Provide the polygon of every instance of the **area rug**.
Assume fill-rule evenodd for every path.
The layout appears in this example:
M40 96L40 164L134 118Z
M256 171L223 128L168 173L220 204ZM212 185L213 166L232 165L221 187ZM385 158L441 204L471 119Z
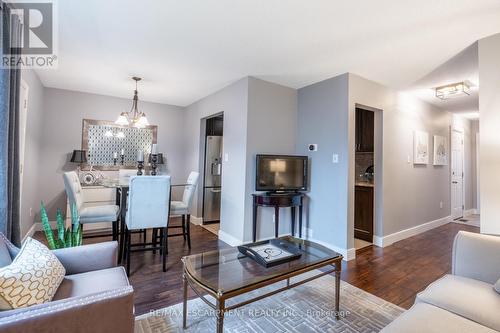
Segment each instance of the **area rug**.
M334 311L334 278L328 275L321 278L245 306L225 315L224 326L224 332L264 333L291 332L303 333L316 332L378 332L402 313L404 309L357 288L341 280L340 303L341 320L335 320ZM135 333L206 332L215 332L215 322L213 310L200 299L193 299L188 302L188 321L186 330L182 330L182 303L162 309L155 310L136 318ZM275 289L280 284L276 284L233 299L238 302L250 297ZM226 305L235 304L229 300Z

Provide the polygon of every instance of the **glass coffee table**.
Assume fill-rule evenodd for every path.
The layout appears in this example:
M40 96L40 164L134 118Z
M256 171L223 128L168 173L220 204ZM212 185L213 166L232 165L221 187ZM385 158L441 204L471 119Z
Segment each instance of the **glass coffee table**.
M334 272L335 278L335 308L336 318L339 319L339 306L340 276L342 261L342 255L314 242L288 236L279 238L294 243L301 251L302 255L298 259L268 268L260 265L251 258L241 256L237 248L230 248L183 257L183 325L185 329L187 322L187 304L188 286L206 303L215 311L217 323L217 333L223 333L224 313L235 309L253 302L289 289ZM226 300L260 288L265 287L281 281L286 281L286 285L275 290L227 307L225 305ZM297 282L290 283L290 278L324 267L327 268L311 276ZM211 302L203 295L210 294L215 300L215 304Z

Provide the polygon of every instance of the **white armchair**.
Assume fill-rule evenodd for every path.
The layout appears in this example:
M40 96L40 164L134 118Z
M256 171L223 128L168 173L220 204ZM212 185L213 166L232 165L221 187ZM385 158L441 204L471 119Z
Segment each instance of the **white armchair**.
M382 330L383 333L415 333L426 332L431 333L454 332L500 332L500 294L493 288L500 276L500 237L461 231L457 235L453 244L452 265L452 274L447 274L430 285L416 296L415 304L408 310Z
M127 276L130 272L130 253L136 251L161 250L163 263L163 271L166 272L167 226L170 208L170 204L164 204L170 202L170 187L171 183L170 176L132 176L130 180L128 203L128 207L125 220L126 224L125 247L126 264ZM160 239L160 246L156 247L156 242L131 244L131 232L135 230L147 229L152 228L163 230ZM131 249L136 246L141 246L144 248Z
M63 177L65 189L71 208L75 203L80 219L83 231L83 226L88 223L111 222L113 229L113 235L112 233L113 240L117 240L118 236L118 227L117 222L120 208L116 205L110 205L88 206L85 204L85 200L78 175L75 171L63 173Z

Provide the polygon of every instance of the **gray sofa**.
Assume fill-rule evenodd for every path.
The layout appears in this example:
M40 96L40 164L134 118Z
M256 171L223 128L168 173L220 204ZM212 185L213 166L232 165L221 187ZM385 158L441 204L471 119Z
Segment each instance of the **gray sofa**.
M53 250L55 254L66 269L66 275L51 302L19 309L0 311L0 332L5 333L35 332L39 333L50 332L91 332L96 333L113 332L132 333L134 328L133 299L133 288L130 286L124 268L116 266L118 246L117 242L106 242L64 249ZM7 248L11 258L15 257L19 250L14 246L0 232L0 247Z
M452 262L452 274L445 276L429 285L426 289L417 295L415 303L411 308L382 330L385 333L418 333L422 332L433 333L452 332L456 333L465 332L491 333L500 331L500 294L494 290L493 286L500 277L500 237L477 234L461 231L456 236L453 247Z

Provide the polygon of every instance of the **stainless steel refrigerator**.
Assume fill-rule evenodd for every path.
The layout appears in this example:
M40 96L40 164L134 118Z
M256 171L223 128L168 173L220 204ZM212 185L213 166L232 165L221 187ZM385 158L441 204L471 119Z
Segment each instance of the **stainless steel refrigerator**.
M222 136L206 136L205 155L204 186L203 211L203 223L212 223L220 221L221 189L222 161Z

